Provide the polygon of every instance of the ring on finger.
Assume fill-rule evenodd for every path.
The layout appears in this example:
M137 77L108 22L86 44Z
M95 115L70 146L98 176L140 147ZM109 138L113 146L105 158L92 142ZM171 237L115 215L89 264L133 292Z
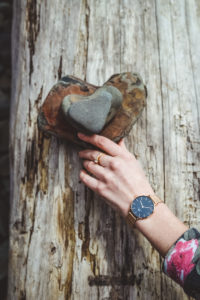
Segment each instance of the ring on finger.
M103 153L99 153L95 159L94 158L94 163L101 165L100 162L100 158L104 155L106 154Z

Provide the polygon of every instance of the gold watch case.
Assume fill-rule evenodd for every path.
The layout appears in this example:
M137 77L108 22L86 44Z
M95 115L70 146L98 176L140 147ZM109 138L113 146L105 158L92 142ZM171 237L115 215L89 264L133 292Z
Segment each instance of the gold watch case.
M154 213L155 207L157 204L162 203L164 202L161 199L155 195L140 195L135 198L134 199L131 204L135 201L134 200L138 197L142 196L146 196L150 198L153 202L154 206L154 210L153 210L152 214L151 214L148 216L143 218L137 217L134 215L131 209L131 205L130 206L129 212L126 218L127 221L129 225L130 225L134 226L136 221L139 220L145 219L152 215Z

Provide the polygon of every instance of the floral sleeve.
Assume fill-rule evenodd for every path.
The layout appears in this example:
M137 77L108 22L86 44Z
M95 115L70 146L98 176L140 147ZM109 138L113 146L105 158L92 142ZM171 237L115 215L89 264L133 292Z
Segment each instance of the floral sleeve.
M195 228L191 228L184 233L173 245L169 250L164 260L163 269L164 273L166 274L182 286L184 290L188 295L193 297L196 299L200 299L200 233Z

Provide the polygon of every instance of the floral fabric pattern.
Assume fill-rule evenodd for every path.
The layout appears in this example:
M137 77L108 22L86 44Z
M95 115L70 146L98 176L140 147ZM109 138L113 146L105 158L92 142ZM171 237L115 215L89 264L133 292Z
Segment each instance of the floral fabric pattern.
M181 285L183 285L186 277L195 266L196 265L192 263L192 260L198 246L198 241L197 239L193 239L189 241L185 241L185 240L181 238L176 244L176 245L173 250L168 256L165 260L165 265L166 273L177 282Z
M200 234L195 228L191 228L184 233L174 244L169 250L165 258L163 266L163 270L165 274L166 274L183 287L185 292L189 295L197 299L200 299Z

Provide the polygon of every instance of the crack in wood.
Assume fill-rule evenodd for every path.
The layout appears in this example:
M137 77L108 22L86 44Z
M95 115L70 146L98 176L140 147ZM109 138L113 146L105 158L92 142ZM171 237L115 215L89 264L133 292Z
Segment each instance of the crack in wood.
M135 275L118 276L100 275L98 276L88 276L88 281L90 286L107 286L111 285L111 286L115 285L119 285L123 286L128 285L135 285L137 281L137 279Z
M62 75L62 56L61 54L60 59L58 71L58 79L60 79Z
M85 21L86 29L86 52L85 50L86 64L85 69L86 71L87 70L88 60L88 56L89 40L89 28L90 12L90 7L87 0L85 2L85 8L86 12L85 17L86 17ZM86 80L86 73L87 73L85 70L85 74L84 80Z
M27 39L29 47L30 56L29 61L29 84L31 81L31 76L33 72L34 68L33 67L33 56L35 53L35 45L40 29L40 5L38 11L37 10L37 0L29 0L27 1L26 10L26 27L28 36Z

